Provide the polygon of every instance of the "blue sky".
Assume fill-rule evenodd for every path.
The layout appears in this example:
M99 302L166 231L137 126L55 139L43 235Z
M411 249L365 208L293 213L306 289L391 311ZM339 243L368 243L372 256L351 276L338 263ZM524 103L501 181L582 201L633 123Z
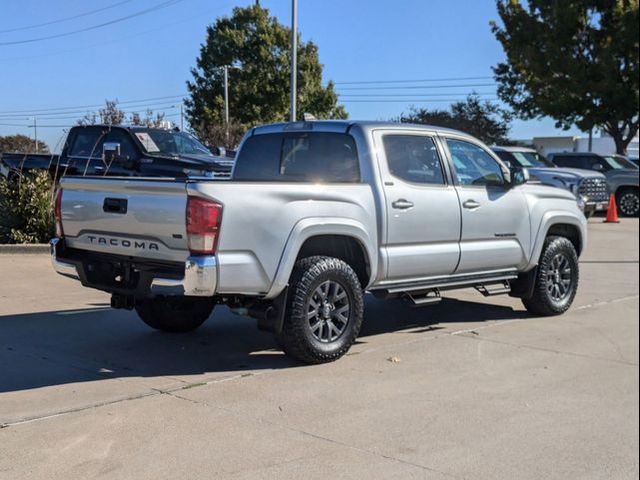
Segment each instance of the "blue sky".
M115 98L123 102L143 100L121 105L128 110L149 105L156 110L165 111L170 120L179 120L178 107L208 25L221 15L229 15L233 7L252 4L255 0L112 0L91 1L72 0L23 0L19 2L2 1L0 9L0 135L21 133L33 136L33 112L37 112L38 136L54 148L64 133L62 125L70 125L86 110L94 110L93 106ZM325 78L340 82L466 78L492 76L491 67L503 58L503 52L490 31L489 21L497 18L494 0L299 0L299 26L303 40L312 40L318 44ZM450 98L458 98L474 89L488 98L496 98L492 79L450 80L397 84L337 84L351 119L388 119L408 110L411 105L446 108ZM553 121L547 119L542 121L514 122L511 135L515 138L562 134L554 128ZM290 24L290 0L260 0L283 23ZM75 34L66 34L147 10L151 11L117 23ZM396 88L410 85L422 87L418 89ZM48 22L56 22L34 28L24 28ZM158 97L174 97L155 100L144 100ZM31 40L54 36L45 40Z

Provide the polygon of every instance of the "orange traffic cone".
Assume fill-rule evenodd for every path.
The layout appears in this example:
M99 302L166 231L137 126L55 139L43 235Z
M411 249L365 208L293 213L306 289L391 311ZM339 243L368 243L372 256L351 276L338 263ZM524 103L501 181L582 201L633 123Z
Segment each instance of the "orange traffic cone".
M620 223L618 216L616 200L614 194L610 194L609 202L608 206L607 215L604 223Z

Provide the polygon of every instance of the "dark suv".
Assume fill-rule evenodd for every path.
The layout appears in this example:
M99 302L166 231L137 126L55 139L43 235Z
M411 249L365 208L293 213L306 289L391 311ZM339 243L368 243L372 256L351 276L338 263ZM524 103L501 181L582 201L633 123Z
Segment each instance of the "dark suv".
M569 152L565 153L556 153L548 155L548 159L560 167L587 169L601 172L605 174L610 192L615 194L618 210L623 216L632 217L637 217L640 210L639 181L639 171L636 165L620 155L601 155L593 153L578 153Z

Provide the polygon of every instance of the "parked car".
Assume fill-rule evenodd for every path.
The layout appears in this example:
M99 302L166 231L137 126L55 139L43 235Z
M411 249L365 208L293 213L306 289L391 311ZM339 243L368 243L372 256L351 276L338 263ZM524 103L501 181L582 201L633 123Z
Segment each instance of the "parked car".
M532 180L548 185L566 189L570 191L584 203L584 212L587 218L600 211L606 211L609 197L606 175L599 172L574 168L560 168L540 155L533 149L515 146L511 147L505 146L492 147L494 152L504 161L511 165L528 169Z
M608 182L609 191L615 194L618 211L625 217L638 217L640 210L639 181L639 171L637 166L625 158L619 155L600 155L593 153L556 153L549 155L549 159L557 166L564 167L587 169L604 173Z
M227 304L235 313L256 317L259 327L273 332L286 353L306 363L333 361L346 353L357 337L363 320L364 290L383 298L401 297L418 306L438 302L442 291L473 287L486 296L508 293L523 300L525 307L535 315L559 315L571 307L578 285L579 257L587 242L587 223L571 192L527 181L526 169L510 169L485 145L469 135L442 128L373 122L321 121L267 125L252 129L241 143L231 180L127 179L100 177L63 177L55 201L57 236L52 242L52 262L57 273L79 280L83 285L111 293L113 307L134 309L145 323L164 332L192 331L208 318L216 304Z
M72 127L60 155L39 154L6 153L0 154L0 174L9 177L27 171L48 170L53 178L57 179L64 175L144 176L162 177L213 176L229 176L234 160L225 156L215 156L193 136L175 129L97 125Z

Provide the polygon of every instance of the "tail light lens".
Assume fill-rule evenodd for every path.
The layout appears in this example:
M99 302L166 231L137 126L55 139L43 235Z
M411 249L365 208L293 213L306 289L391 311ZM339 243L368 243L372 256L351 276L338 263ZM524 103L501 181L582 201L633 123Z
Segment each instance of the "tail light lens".
M56 231L56 236L60 238L64 236L64 233L62 221L62 201L63 189L59 188L56 192L54 206L54 212Z
M198 197L192 197L188 197L186 228L187 232L189 249L192 254L205 254L210 255L216 253L223 207L219 204L213 201Z

